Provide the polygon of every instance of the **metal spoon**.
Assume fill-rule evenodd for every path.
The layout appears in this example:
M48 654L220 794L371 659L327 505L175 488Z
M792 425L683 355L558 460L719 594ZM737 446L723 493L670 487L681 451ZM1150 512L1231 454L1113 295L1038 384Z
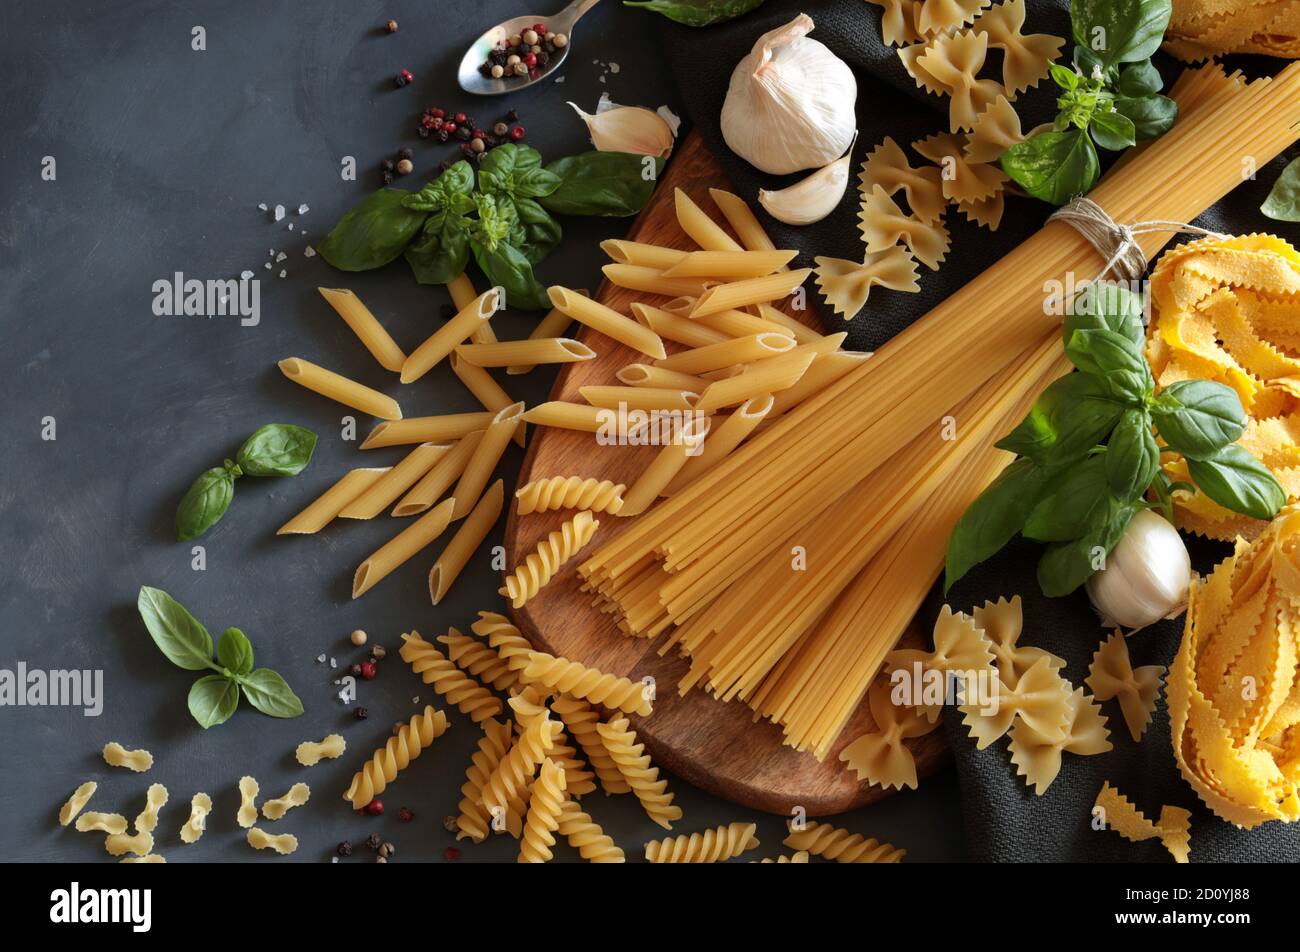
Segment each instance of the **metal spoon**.
M564 10L550 17L531 15L515 17L489 29L470 46L458 67L458 78L461 88L468 93L479 95L495 95L513 92L528 87L548 77L562 65L573 46L573 28L577 21L600 0L573 0ZM545 26L549 35L567 34L569 43L552 54L546 66L535 67L525 76L507 76L497 79L482 74L478 69L487 59L490 53L512 35L519 34L539 23Z

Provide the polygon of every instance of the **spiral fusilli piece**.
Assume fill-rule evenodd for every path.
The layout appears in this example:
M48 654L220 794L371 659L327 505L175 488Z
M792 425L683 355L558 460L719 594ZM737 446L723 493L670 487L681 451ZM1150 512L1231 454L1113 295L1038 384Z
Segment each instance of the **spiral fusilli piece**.
M557 571L590 541L599 525L590 512L583 511L548 535L505 580L504 586L499 590L500 594L509 598L513 608L520 608L554 577Z
M458 805L460 812L456 819L457 839L469 838L477 843L486 839L491 830L491 817L481 804L483 786L492 773L510 748L512 731L510 724L490 718L481 723L485 735L479 740L477 750L466 773L466 781L461 788L462 798ZM517 829L511 835L518 835Z
M480 611L478 620L472 624L471 629L477 636L487 638L489 645L508 666L513 671L517 672L527 666L529 653L533 650L531 644L505 616L494 612Z
M548 757L542 762L538 779L534 782L521 840L518 863L544 863L553 858L551 848L556 844L555 835L559 822L561 809L566 797L565 769Z
M478 639L463 634L453 627L445 634L436 639L447 647L447 655L452 662L482 683L499 691L507 692L517 684L518 675L498 653Z
M569 845L577 850L582 858L592 863L625 863L625 854L593 819L574 800L566 800L562 804L557 832L566 837Z
M485 688L467 676L451 661L414 631L402 635L403 644L399 651L400 656L422 680L477 723L502 712L502 701Z
M559 693L624 712L646 716L652 714L652 706L644 684L603 672L564 658L535 651L529 655L529 662L520 675L522 682L542 685Z
M607 480L598 480L591 478L555 476L532 481L516 491L518 514L522 515L562 509L581 509L601 513L617 514L623 504L622 494L627 486Z
M901 861L906 851L827 824L808 821L804 830L791 829L783 843L788 847L842 863L895 863Z
M490 811L498 809L504 810L510 807L513 801L518 803L535 774L537 766L543 761L554 745L554 730L559 726L547 716L536 719L520 737L488 778L482 789L482 805Z
M578 757L576 748L572 746L560 723L553 721L553 747L548 753L549 758L565 769L566 777L566 792L571 797L580 797L595 790L594 775ZM549 716L546 696L537 685L526 685L508 703L515 713L515 718L522 734L536 719Z
M682 810L672 804L673 796L667 789L667 781L658 778L658 768L652 766L650 757L644 753L644 745L636 742L636 736L625 716L620 716L610 721L598 724L597 729L615 763L650 818L665 829L671 829L671 823L681 818Z
M446 731L448 724L445 714L427 705L421 714L414 715L379 749L354 776L343 798L350 801L355 810L367 805L391 783L401 771L438 737Z
M809 864L809 852L800 850L792 855L781 855L775 858L764 858L760 860L751 860L750 863L761 864Z
M551 709L563 722L584 753L601 786L607 794L622 794L630 792L630 787L610 755L597 728L601 717L588 701L562 695L552 700Z
M757 824L737 822L696 833L666 838L645 843L645 858L652 863L715 863L739 856L747 850L757 847L759 843L755 835Z

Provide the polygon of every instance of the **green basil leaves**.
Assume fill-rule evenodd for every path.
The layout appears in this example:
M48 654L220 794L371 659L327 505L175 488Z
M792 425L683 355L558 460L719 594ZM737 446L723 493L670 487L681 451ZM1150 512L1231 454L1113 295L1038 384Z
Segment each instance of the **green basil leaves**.
M546 168L559 177L562 183L553 193L539 200L540 204L553 213L586 216L625 217L637 214L649 200L664 164L664 159L628 153L592 151L556 160Z
M419 231L425 220L425 213L409 208L405 202L412 194L402 189L384 188L372 194L343 216L323 241L316 245L316 252L330 265L340 270L354 272L378 268L396 259Z
M764 0L624 0L624 6L643 8L660 14L671 20L688 26L699 27L710 25L739 17L761 6Z
M1272 219L1291 222L1300 221L1300 157L1288 163L1270 191L1260 210L1264 215Z

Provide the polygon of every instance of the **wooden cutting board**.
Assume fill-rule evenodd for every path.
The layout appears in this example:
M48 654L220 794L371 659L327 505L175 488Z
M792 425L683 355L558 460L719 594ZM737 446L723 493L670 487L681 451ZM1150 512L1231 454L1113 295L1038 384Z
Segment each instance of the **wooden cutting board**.
M630 720L657 765L716 796L759 810L780 814L802 806L811 817L837 813L884 798L889 792L862 786L837 758L843 746L873 725L864 701L824 762L780 744L780 730L768 721L754 722L752 710L740 702L721 703L698 689L680 697L675 686L688 665L674 654L660 658L652 641L623 636L608 615L597 612L580 588L575 569L580 561L635 520L599 515L600 526L593 541L523 608L514 612L516 623L539 649L636 680L653 675L658 690L651 717ZM555 475L605 478L630 485L658 450L654 447L600 446L592 434L538 427L530 437L518 484ZM633 224L629 239L681 248L694 247L676 225L673 189L681 187L703 208L714 213L709 187L730 188L724 173L699 136L692 133L681 142L651 200ZM584 403L578 389L589 384L617 385L615 372L645 357L578 324L570 330L600 356L562 368L550 399ZM509 572L573 512L566 511L518 516L512 504L505 533ZM910 741L920 777L931 773L947 759L941 730ZM635 300L658 301L640 292L627 291L604 282L597 299L625 315ZM920 646L921 632L914 622L903 642Z

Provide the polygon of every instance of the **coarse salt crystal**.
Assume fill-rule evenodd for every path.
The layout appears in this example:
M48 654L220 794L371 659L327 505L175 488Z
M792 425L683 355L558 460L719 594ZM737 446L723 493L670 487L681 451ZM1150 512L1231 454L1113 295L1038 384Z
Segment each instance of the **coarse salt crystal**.
M310 245L304 250L304 256L310 258L315 256L316 254L315 250Z
M306 204L300 204L297 209L297 214L301 215L306 214L309 210L309 206Z
M262 211L267 211L268 207L266 203L259 203L257 208Z
M562 75L557 77L555 81L557 84L565 82L566 76Z
M295 226L293 222L289 222L287 226L288 231L293 231Z
M277 263L287 259L287 253L281 252L276 255L275 260Z
M331 668L337 668L337 662L335 658L331 657L329 659L329 664Z
M274 209L274 220L277 222L283 219L285 215L285 209L283 205L277 204Z
M317 663L324 663L326 659L326 654L321 654L316 659Z
M620 64L616 62L612 62L607 65L610 73L617 74L620 72L621 68Z
M268 261L264 265L264 267L269 271L272 267L272 263Z
M287 271L282 269L279 273L279 277L284 279L287 275Z
M250 270L245 270L241 272L240 277L243 280L247 280L252 278L254 273Z
M412 703L415 704L419 704L420 700L420 696L415 696L413 697L412 698Z

